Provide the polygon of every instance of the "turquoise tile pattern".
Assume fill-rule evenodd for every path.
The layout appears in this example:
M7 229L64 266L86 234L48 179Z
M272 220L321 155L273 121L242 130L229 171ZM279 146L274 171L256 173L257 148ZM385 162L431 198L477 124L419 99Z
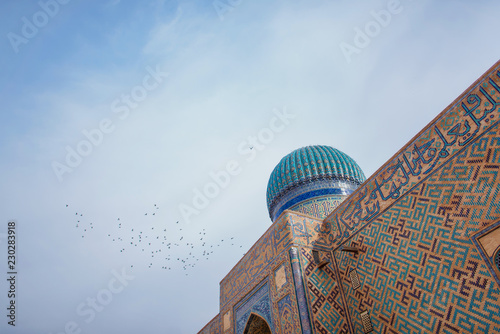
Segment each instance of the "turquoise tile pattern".
M306 199L327 195L348 195L366 180L364 173L355 161L346 154L330 146L317 145L304 147L293 151L280 161L271 174L267 189L267 204L271 219L274 221L282 211ZM281 200L283 196L288 196L285 201Z

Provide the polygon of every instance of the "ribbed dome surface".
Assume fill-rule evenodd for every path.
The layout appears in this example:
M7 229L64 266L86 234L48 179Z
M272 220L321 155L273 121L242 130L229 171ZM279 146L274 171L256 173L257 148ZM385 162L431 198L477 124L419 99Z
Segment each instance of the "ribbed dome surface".
M365 181L365 176L362 170L353 159L344 153L332 147L319 145L305 147L295 150L286 156L280 161L271 174L267 189L267 203L270 213L273 209L274 203L288 190L298 186L319 180L343 180L353 182L359 185Z

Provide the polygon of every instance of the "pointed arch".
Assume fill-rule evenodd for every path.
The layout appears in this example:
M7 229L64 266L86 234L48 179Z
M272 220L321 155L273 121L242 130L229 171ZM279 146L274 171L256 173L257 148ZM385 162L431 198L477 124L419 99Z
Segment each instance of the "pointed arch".
M270 327L266 320L262 317L254 313L251 313L244 330L243 334L272 334Z

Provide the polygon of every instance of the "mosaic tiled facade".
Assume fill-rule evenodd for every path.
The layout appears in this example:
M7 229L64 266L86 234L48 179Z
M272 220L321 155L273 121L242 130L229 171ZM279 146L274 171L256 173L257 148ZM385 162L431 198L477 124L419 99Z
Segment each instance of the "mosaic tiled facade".
M302 213L317 218L324 219L348 196L344 195L339 195L335 196L331 195L322 197L310 199L303 201L293 206L288 210L290 210Z
M220 312L199 334L316 333L390 333L500 333L500 177L500 62L498 62L343 202L322 206L320 197L307 199L282 213L265 233L220 283Z

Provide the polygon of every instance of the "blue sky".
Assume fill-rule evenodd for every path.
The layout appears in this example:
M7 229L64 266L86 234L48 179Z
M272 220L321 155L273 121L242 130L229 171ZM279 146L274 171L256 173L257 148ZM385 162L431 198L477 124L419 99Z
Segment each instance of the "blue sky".
M0 3L0 97L4 105L0 114L0 242L3 255L8 220L18 221L18 303L16 328L0 322L1 333L59 333L74 322L83 333L195 333L218 312L219 282L270 225L265 199L266 185L272 170L282 157L298 147L317 144L334 146L354 158L368 177L499 59L500 47L497 42L499 2L404 0L398 2L369 0L361 3L340 0L286 1L202 1L67 1L44 0ZM192 200L230 163L240 166L203 206L196 208ZM91 320L88 301L98 297L105 303ZM120 290L116 278L124 269L131 279ZM67 161L70 150L84 152L71 168ZM0 280L0 305L6 305L7 283ZM27 38L25 25L37 21L40 27ZM230 11L218 12L213 3L230 5ZM347 44L358 51L346 55L341 46ZM0 271L7 273L6 260L0 261ZM141 233L144 241L145 247L135 245ZM180 209L183 205L193 208L188 215ZM19 44L11 42L14 35L24 40Z

